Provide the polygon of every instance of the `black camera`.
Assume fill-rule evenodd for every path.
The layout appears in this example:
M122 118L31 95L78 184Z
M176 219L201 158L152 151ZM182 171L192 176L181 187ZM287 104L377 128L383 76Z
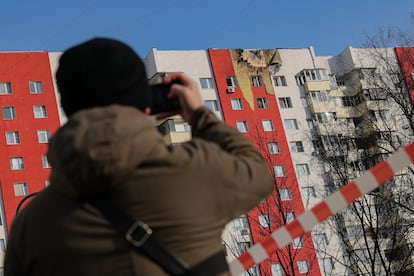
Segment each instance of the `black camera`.
M172 84L167 84L161 83L159 84L151 85L150 88L150 93L149 98L150 102L151 114L156 114L168 112L176 111L180 110L180 107L178 99L169 99L168 96Z

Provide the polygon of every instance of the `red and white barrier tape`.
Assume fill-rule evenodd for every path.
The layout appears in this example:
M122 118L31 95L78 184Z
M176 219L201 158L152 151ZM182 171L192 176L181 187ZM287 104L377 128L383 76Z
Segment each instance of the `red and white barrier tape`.
M400 171L412 163L414 163L414 141L367 171L361 176L342 187L336 192L329 196L309 210L303 213L291 222L281 227L263 240L253 246L236 259L229 263L231 275L239 275L250 268L268 258L277 250L286 246L296 238L312 230L314 226L324 221L352 203L360 197L382 185Z

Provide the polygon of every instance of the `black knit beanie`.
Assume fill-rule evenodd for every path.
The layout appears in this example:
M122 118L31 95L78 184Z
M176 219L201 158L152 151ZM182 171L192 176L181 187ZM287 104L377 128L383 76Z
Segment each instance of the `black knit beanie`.
M62 55L59 62L59 67L56 74L57 83L61 99L61 104L64 111L68 117L77 111L88 108L113 104L115 103L125 105L133 106L143 110L149 105L148 100L148 83L144 65L141 59L130 47L123 43L112 39L100 38L95 38L73 47L65 51Z

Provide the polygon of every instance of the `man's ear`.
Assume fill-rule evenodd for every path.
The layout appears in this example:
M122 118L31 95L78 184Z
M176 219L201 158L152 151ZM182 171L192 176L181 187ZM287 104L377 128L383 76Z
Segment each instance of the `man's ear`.
M151 116L151 108L150 107L146 107L144 110L144 114L149 116L150 114Z

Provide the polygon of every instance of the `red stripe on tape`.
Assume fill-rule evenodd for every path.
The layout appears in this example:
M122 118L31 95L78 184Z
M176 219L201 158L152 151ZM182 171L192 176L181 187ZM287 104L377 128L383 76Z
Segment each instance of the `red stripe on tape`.
M412 162L414 162L414 142L410 144L404 148L404 149L409 156Z
M332 215L332 213L329 208L329 207L325 201L322 201L313 207L311 210L318 220L318 222L322 222L323 221Z
M305 233L305 231L300 222L301 221L295 220L285 226L287 230L293 239Z
M262 247L264 248L268 255L269 256L271 256L278 248L279 250L279 245L277 243L273 238L272 236L269 236L261 242Z
M339 189L348 204L352 203L353 202L357 199L363 195L354 181L351 182Z
M394 173L390 165L386 161L382 161L382 162L376 165L370 169L371 172L375 177L379 185L380 185L386 181L394 176Z
M253 258L250 254L250 253L246 251L238 258L240 262L243 266L245 270L247 270L251 267L255 265L255 262Z

